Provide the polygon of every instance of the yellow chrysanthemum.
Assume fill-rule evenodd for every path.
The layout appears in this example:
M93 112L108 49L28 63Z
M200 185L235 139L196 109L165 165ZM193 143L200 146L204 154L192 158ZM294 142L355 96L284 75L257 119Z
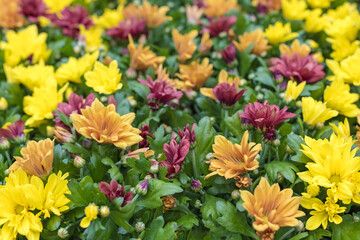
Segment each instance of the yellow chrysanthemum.
M23 157L14 156L16 160L9 169L9 171L14 171L20 168L24 170L27 174L36 176L41 177L47 176L52 170L53 156L54 146L54 142L49 139L41 140L39 142L33 141L28 141L26 147L21 148L20 152Z
M46 119L52 119L53 117L52 111L56 110L58 103L63 102L63 94L68 84L64 85L58 92L56 83L52 84L49 84L45 86L39 88L35 88L32 96L25 96L23 101L24 111L27 115L32 116L26 120L25 125L32 127L35 127L42 123Z
M257 29L253 31L248 33L246 33L238 36L239 42L233 41L233 43L237 49L241 52L245 51L252 43L253 45L251 52L251 53L259 56L272 47L268 45L268 41L265 37L263 32L261 29Z
M99 62L96 62L92 71L86 73L84 77L85 77L86 81L86 85L94 89L97 93L111 94L122 88L122 83L120 83L121 73L119 73L119 71L118 64L116 60L113 60L110 64L109 66L105 66L105 65Z
M360 46L360 41L356 41L358 40L352 42L347 39L343 37L339 37L341 38L327 38L327 40L330 44L331 43L333 51L330 55L333 59L337 61L341 61L347 57L353 55Z
M332 21L336 20L337 19L343 19L349 17L355 21L359 21L360 15L360 14L357 8L359 6L355 3L345 2L337 7L336 9L328 9L328 11L326 13L327 18L328 18Z
M329 119L338 115L338 111L327 108L326 104L320 101L316 101L311 97L303 97L302 100L302 106L303 118L306 123L314 126L319 123L322 123Z
M25 22L23 15L19 13L20 9L19 8L19 4L20 0L0 0L0 27L9 28L14 28L23 26Z
M329 8L331 4L331 2L334 0L307 0L307 1L310 6L310 7L315 8Z
M45 65L43 61L40 61L40 63L35 65L30 65L26 67L22 65L17 66L12 69L11 72L12 76L8 79L12 82L17 83L21 83L26 86L26 87L32 91L34 91L34 88L37 88L48 85L48 84L52 85L56 84L54 69L54 67L49 65L49 66Z
M38 30L36 25L31 25L26 28L22 30L16 32L11 30L7 32L6 36L7 42L1 42L0 47L5 53L5 62L8 66L13 67L20 63L20 61L29 59L31 56L31 62L36 63L41 60L46 61L50 55L51 50L47 50L46 39L48 34L44 33L38 34Z
M48 12L51 13L57 13L64 9L66 7L70 5L74 0L43 0L47 7L49 8Z
M320 199L316 198L310 198L304 195L301 199L301 206L307 209L314 209L310 213L312 216L307 220L306 225L306 230L313 230L317 229L321 224L325 230L326 229L329 221L336 224L340 224L343 220L339 214L345 212L346 207L341 207L337 203L337 199L335 199L333 193L328 189L326 200L324 204Z
M243 135L240 145L238 144L233 144L224 137L220 135L215 137L215 142L212 147L214 151L213 155L216 159L211 159L208 163L210 164L209 169L211 172L210 174L206 175L205 179L217 174L218 175L223 176L227 179L233 178L241 174L247 173L249 171L257 169L259 165L258 161L255 159L258 154L261 150L261 145L252 142L248 143L249 134L247 130Z
M103 15L99 16L92 16L95 26L101 29L109 29L109 28L118 26L119 22L123 20L124 20L123 11L123 5L119 5L118 8L113 10L105 8Z
M6 110L8 107L8 103L4 97L1 97L0 100L0 110Z
M307 15L305 19L305 31L309 33L316 33L321 31L324 30L328 22L328 21L323 15L322 17L322 13L321 9L315 9L313 10L309 10Z
M87 72L91 70L94 64L99 56L99 51L96 51L95 53L89 54L84 55L84 56L77 59L73 57L70 57L67 63L62 64L56 71L55 76L56 80L59 85L62 85L68 81L76 83L81 83L81 77Z
M283 23L282 23L278 21L273 25L269 25L268 27L265 31L265 35L269 41L270 44L275 45L280 43L285 42L294 38L298 36L298 33L292 32L291 31L291 27L290 23L286 23L284 26Z
M141 141L140 130L131 126L131 124L135 118L135 114L131 113L121 116L116 112L115 105L111 104L106 107L97 99L95 99L91 106L81 110L82 114L70 114L75 130L85 137L93 139L100 143L111 143L120 148L124 149L129 146L131 146Z
M182 35L181 35L177 29L173 29L172 34L173 41L176 49L178 53L180 62L183 62L191 58L196 49L196 45L193 40L195 39L198 34L198 30L193 30L186 34Z
M285 44L281 44L279 47L280 52L282 55L286 55L290 57L291 58L295 53L301 58L310 54L311 50L311 48L306 44L300 44L300 41L297 39L295 39L292 43L290 48L289 46Z
M340 37L346 38L351 41L354 41L357 37L358 32L359 28L359 23L355 22L350 16L343 19L336 19L335 21L331 22L328 23L325 29L326 34L330 37L333 38L342 38Z
M301 93L304 88L306 84L306 82L305 81L300 83L301 84L297 84L297 82L295 81L290 80L287 84L286 92L285 93L284 97L285 101L289 102L293 100L296 100Z
M307 4L305 0L283 0L281 1L282 7L282 12L285 19L292 20L302 20L306 18L308 12L307 11Z
M100 47L103 46L102 41L102 37L103 29L98 27L91 27L88 29L84 29L86 28L82 25L80 25L80 36L85 39L85 51L90 53L99 50Z
M331 81L343 81L346 83L353 84L360 87L360 50L359 48L352 56L350 56L339 62L337 61L328 59L326 62L327 65L334 75L327 78Z
M200 64L200 60L194 61L187 65L179 64L179 71L181 72L175 75L180 78L182 82L180 82L178 87L176 88L180 88L184 90L191 89L195 90L201 87L211 75L213 72L213 65L209 64L209 60L208 58L204 58Z
M205 15L209 17L219 17L223 15L227 12L232 9L237 8L237 1L235 0L205 0L204 5L205 3L206 8L205 9Z
M341 81L333 81L330 86L327 86L324 91L324 100L329 108L339 111L339 114L349 117L356 117L360 112L360 110L355 103L359 100L359 94L355 93L350 93L350 86Z
M81 220L80 225L83 228L87 228L93 220L97 219L97 216L99 211L99 207L93 203L90 203L85 209L85 217Z
M259 235L261 239L273 239L275 232L281 228L279 227L293 226L297 226L299 222L298 222L297 218L305 215L304 212L298 210L300 203L300 197L293 197L293 191L291 188L287 188L280 191L280 187L278 183L271 186L266 179L262 177L259 184L255 189L252 195L249 191L241 191L241 199L244 201L243 206L250 215L254 217L253 227L256 231L257 235Z
M347 204L358 198L357 194L354 190L359 187L359 183L354 182L354 177L356 177L360 169L360 157L355 157L357 148L352 149L354 141L350 138L344 138L333 134L330 138L330 140L326 139L322 139L316 140L306 136L305 139L305 144L302 145L303 150L300 150L313 161L306 163L307 171L298 173L298 176L304 181L310 184L315 184L319 186L331 189L336 199L340 199Z
M0 211L1 239L17 239L18 234L25 236L28 240L39 240L43 227L40 218L32 212L35 208L40 209L40 198L38 192L37 186L31 184L30 180L26 173L21 169L10 174L6 179L6 185L0 189ZM36 176L31 178L37 178Z
M337 137L343 138L347 138L351 137L350 134L350 126L347 118L345 118L344 122L339 122L337 127L335 124L331 123L330 124L330 125L332 128Z

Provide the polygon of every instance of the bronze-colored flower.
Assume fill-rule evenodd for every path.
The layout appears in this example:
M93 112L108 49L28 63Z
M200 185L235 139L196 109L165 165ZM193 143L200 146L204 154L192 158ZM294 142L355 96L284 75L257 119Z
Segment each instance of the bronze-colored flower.
M25 20L23 16L23 15L20 14L19 2L21 2L18 0L0 0L0 27L9 28L14 28L23 26L25 24Z
M100 143L111 143L120 148L124 149L129 146L131 146L141 141L140 130L131 126L131 124L135 118L135 114L131 113L121 116L116 112L114 103L105 107L98 99L95 99L90 108L88 105L85 109L81 109L81 114L71 114L70 116L76 131L87 138L91 138Z
M168 210L172 209L172 208L176 207L176 200L172 195L168 195L166 196L161 198L161 199L163 203L163 213L164 213Z
M22 157L15 156L16 161L10 166L9 171L14 171L20 168L24 170L27 174L36 176L41 177L47 176L52 170L53 158L54 145L54 141L53 141L48 138L39 142L33 141L29 141L26 146L20 150Z
M238 35L239 42L233 41L233 43L237 49L241 52L245 51L253 42L253 47L251 51L252 54L258 55L258 56L267 51L267 50L271 48L272 47L266 44L268 44L268 40L266 39L264 34L262 30L260 29L255 30L249 33L245 33L242 35Z
M198 30L193 30L188 33L183 35L179 33L178 29L173 29L172 34L173 41L176 49L178 53L180 62L183 62L191 58L196 49L196 45L193 40L195 39L198 34Z
M237 176L233 178L239 181L234 184L239 188L242 187L247 188L251 186L252 182L251 178L250 178L247 176Z
M183 90L188 90L190 89L195 90L201 87L211 75L213 72L213 65L209 64L209 60L208 58L204 58L200 64L200 60L194 61L187 65L180 64L179 67L180 73L176 74L177 78L178 77L182 80L177 87Z

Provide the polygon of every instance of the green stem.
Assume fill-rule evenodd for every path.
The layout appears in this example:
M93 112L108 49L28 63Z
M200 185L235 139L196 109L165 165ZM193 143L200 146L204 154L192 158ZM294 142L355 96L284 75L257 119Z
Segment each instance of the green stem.
M295 229L296 228L292 228L284 234L279 238L279 240L288 239L288 237Z
M280 161L279 152L279 150L277 146L276 149L276 157L277 161Z
M5 156L6 154L7 161L10 167L11 163L12 164L10 156L8 152L9 151L5 151Z
M193 169L193 173L194 179L198 179L198 178L200 174L200 167L198 165L198 161L196 160L195 151L193 148L191 151L190 149L190 157L192 164Z
M289 154L287 153L286 152L282 160L283 161L285 161Z
M228 136L228 128L226 127L225 120L229 113L228 112L228 108L224 107L223 106L222 113L222 122L224 125L224 137L227 138Z

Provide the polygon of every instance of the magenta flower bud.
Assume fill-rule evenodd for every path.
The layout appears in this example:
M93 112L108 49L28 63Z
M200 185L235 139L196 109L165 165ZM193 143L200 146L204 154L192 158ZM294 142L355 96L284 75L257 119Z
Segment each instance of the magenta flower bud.
M127 203L131 203L132 202L131 199L133 195L133 192L130 191L126 193L125 191L125 187L123 185L120 189L120 186L116 180L114 179L112 179L110 183L111 184L109 184L105 182L101 182L98 184L100 192L104 193L110 201L112 201L116 198L121 197L125 198L121 206L122 207L124 207Z
M2 137L0 137L0 150L5 150L9 149L10 145L10 143L6 138Z
M136 189L137 193L144 195L146 195L148 188L148 184L149 180L147 178L146 180L140 183L136 186Z
M113 104L115 105L115 109L117 109L117 103L114 97L115 96L110 95L112 96L109 96L108 101L108 105Z
M198 180L193 180L191 183L191 189L196 192L200 191L202 189L202 185L200 181Z
M209 33L211 37L217 37L223 32L228 32L231 28L232 26L237 20L236 16L232 16L226 17L227 16L222 16L216 19L211 19L210 21L210 25L205 27L200 33L204 33L207 32Z
M190 141L190 144L194 144L196 140L196 138L194 130L196 126L196 123L193 124L191 129L189 128L189 124L188 124L183 128L183 132L180 128L179 130L179 134L181 139L186 138Z
M226 106L231 106L235 104L242 96L245 93L246 89L241 90L238 93L234 83L231 85L228 83L224 82L219 84L212 90L212 91L214 95L220 102Z
M234 45L233 44L229 44L225 49L220 52L222 57L224 61L228 64L232 63L235 59L236 49Z

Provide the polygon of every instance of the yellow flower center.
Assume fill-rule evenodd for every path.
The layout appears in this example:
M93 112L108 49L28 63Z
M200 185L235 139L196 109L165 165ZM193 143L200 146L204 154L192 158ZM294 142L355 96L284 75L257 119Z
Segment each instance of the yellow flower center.
M24 209L24 207L20 205L18 205L15 207L15 211L16 215L21 215Z
M341 181L341 179L339 175L332 175L330 178L330 182L333 183L337 183Z
M261 218L263 219L265 224L268 222L268 218L269 217L265 216Z

